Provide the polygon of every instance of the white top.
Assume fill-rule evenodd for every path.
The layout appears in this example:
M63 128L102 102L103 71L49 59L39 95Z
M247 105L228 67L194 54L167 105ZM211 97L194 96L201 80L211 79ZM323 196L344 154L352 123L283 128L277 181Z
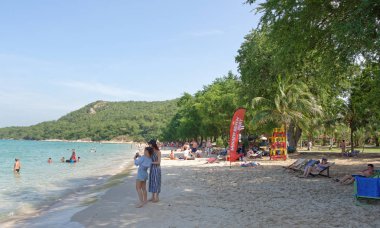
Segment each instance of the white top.
M185 157L189 157L189 150L187 149L183 151L183 153Z

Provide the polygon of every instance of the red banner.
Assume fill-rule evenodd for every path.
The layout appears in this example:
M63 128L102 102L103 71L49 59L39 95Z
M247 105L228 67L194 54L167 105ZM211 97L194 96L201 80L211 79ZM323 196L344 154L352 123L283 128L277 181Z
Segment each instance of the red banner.
M244 127L243 123L246 110L247 109L242 108L238 108L235 112L231 122L230 128L230 132L229 147L230 161L236 161L239 157L238 153L237 152L237 148L239 140L239 136L240 132Z

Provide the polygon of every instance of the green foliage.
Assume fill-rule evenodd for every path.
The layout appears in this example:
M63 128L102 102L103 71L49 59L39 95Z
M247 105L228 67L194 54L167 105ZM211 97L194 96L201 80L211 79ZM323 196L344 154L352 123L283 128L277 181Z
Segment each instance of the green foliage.
M261 27L270 28L271 32L270 39L277 44L281 45L280 51L283 57L288 55L290 63L298 62L292 58L304 57L314 51L314 59L321 57L321 63L332 68L334 64L338 62L342 63L342 59L353 62L358 56L362 56L366 61L373 62L378 62L380 57L379 53L380 47L379 36L380 4L378 0L355 1L348 0L338 1L306 1L274 0L268 0L260 5L257 10L263 14L261 21ZM246 2L252 4L256 0L249 0Z
M245 101L258 97L270 98L275 96L279 90L275 85L277 75L291 75L291 82L303 82L309 91L324 110L323 116L308 118L299 118L298 123L294 119L289 122L289 127L299 134L305 132L308 136L312 136L316 133L334 135L342 123L349 125L352 132L364 126L374 133L378 132L380 104L376 98L380 93L379 86L380 77L379 73L380 47L379 36L380 6L379 2L374 0L364 1L311 1L267 0L259 4L257 11L262 14L259 26L245 37L245 41L238 52L237 60L246 96ZM268 112L260 119L267 119L267 123L277 119L273 113L267 118ZM254 4L256 0L246 0L250 4ZM254 126L263 129L261 123ZM282 119L288 119L285 114ZM288 98L280 98L284 101ZM308 109L307 105L302 109Z
M239 107L240 102L239 95L241 84L240 80L229 71L228 75L217 79L210 85L204 87L203 90L199 91L193 96L186 93L180 98L177 104L178 106L178 112L171 121L165 130L163 136L164 140L185 140L201 138L213 138L215 139L220 136L226 138L229 132L230 122L235 110Z
M171 101L153 102L135 102L131 101L125 102L112 102L98 101L90 104L76 111L70 113L55 121L44 122L30 127L10 127L0 129L0 138L27 139L41 140L42 139L64 139L68 140L89 139L96 141L103 140L111 140L120 136L130 140L139 141L147 140L151 138L158 138L164 128L175 114L177 110L176 104L177 100L169 100Z
M308 90L307 85L301 82L291 82L287 77L285 80L278 76L277 89L273 95L269 98L259 97L255 97L252 101L252 106L254 109L255 116L253 120L259 123L264 124L268 122L274 122L279 125L283 124L287 128L292 121L305 126L311 118L322 115L322 108L317 103L315 98Z

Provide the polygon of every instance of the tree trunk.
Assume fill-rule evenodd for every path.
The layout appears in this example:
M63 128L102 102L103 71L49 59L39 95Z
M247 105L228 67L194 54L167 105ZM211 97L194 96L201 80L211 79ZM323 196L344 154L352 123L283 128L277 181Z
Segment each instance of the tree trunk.
M379 137L375 136L374 138L376 146L377 147L379 147L380 146Z
M354 150L354 134L353 125L351 121L350 123L350 134L351 148L351 154Z
M294 147L292 148L297 149L298 142L301 137L302 133L302 129L301 129L292 122L289 124L289 128L287 129L287 133L289 137L288 136L289 147Z
M287 140L288 140L289 146L290 147L296 148L297 145L293 145L295 144L294 137L294 124L292 121L289 125L288 129L286 129L286 136L288 137Z
M297 149L297 146L298 142L302 135L302 130L301 128L297 126L296 129L294 138L296 147L294 148Z

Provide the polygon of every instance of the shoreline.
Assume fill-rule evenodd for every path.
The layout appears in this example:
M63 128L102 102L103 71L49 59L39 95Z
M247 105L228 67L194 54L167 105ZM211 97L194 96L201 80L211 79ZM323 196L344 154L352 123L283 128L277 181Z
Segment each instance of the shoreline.
M83 143L96 143L113 144L133 144L136 142L132 141L109 141L103 140L99 141L83 140L70 140L52 139L46 139L44 140L35 140L35 141L52 142L66 142Z
M139 142L129 141L108 141L104 140L100 141L82 140L73 140L55 139L48 139L38 140L20 139L0 139L1 140L5 140L22 141L28 141L45 142L61 142L78 143L93 143L110 144L135 144Z
M111 188L123 182L124 178L130 175L134 166L133 160L129 160L121 170L111 175L97 177L90 185L80 186L78 188L67 190L67 192L57 197L54 201L43 203L36 208L34 208L32 212L21 214L17 214L14 216L0 222L2 227L47 227L55 226L57 223L63 226L63 225L71 227L83 227L79 224L77 224L70 221L71 217L76 213L83 210L96 201Z

